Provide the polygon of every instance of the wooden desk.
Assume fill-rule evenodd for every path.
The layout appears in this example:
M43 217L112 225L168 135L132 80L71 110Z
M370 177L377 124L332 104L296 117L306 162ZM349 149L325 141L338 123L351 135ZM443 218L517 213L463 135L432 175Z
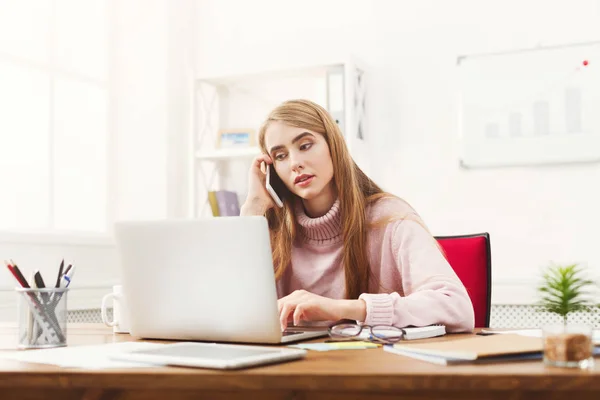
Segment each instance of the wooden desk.
M149 399L197 399L201 398L220 399L230 398L259 399L360 399L364 398L385 399L533 399L600 399L600 369L597 362L595 369L588 371L548 368L538 361L478 366L439 366L387 353L380 349L309 352L305 360L238 371L221 371L179 368L150 368L90 371L62 368L48 365L20 363L15 361L0 360L0 399L58 399L62 400L81 399L115 399L126 400ZM103 325L87 324L83 325L69 325L68 342L70 346L132 341L130 335L115 335ZM14 347L16 328L0 327L0 351Z

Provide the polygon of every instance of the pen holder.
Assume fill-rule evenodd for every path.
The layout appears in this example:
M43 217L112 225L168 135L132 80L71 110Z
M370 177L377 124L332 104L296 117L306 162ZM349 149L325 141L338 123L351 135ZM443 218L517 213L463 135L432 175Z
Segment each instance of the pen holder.
M67 322L67 308L68 288L46 288L42 289L26 288L15 288L18 295L18 343L17 347L21 349L46 348L66 346Z

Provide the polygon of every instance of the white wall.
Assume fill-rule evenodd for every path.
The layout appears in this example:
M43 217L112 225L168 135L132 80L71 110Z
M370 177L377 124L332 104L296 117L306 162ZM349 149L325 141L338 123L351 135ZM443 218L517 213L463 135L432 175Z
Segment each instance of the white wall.
M190 84L193 74L193 25L195 3L191 0L180 0L173 2L166 0L110 0L110 54L109 81L111 93L110 112L110 134L109 199L111 220L149 219L186 216L187 207L187 147L189 131ZM98 235L31 233L0 232L0 254L3 259L14 258L26 272L39 268L44 277L56 276L60 259L72 260L78 266L69 299L69 309L99 308L102 295L121 280L116 248L110 235ZM16 299L12 290L15 281L3 272L0 276L0 320L10 320L16 317L14 310Z
M184 215L186 195L186 149L188 133L187 127L189 111L189 85L193 60L191 55L193 2L185 0L174 2L163 0L130 0L126 1L113 1L113 34L111 58L111 81L113 85L113 140L114 158L112 163L114 220L156 218Z
M600 253L595 252L600 215L596 209L600 201L600 164L478 170L461 170L458 165L457 102L457 55L600 39L600 0L567 1L529 0L484 1L480 0L358 1L339 0L331 1L308 0L303 2L260 0L250 2L207 0L197 2L197 72L199 76L240 72L331 60L349 53L357 56L369 65L368 99L373 177L388 190L407 199L423 216L435 235L489 231L492 239L495 303L519 303L533 301L535 294L533 287L540 268L551 262L587 262L600 277Z
M112 0L111 81L113 85L113 138L112 189L113 219L144 219L185 216L187 209L187 180L191 85L194 66L193 45L194 2L190 0L171 2L167 0Z

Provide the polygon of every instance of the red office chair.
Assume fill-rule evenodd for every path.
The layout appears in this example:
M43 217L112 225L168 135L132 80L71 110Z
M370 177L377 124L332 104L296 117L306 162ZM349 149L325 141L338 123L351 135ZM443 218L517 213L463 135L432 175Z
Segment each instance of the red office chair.
M437 236L436 239L441 246L449 263L463 283L466 288L472 302L474 308L475 318L475 327L489 327L491 300L491 260L490 237L488 233L482 233L478 234L457 236Z

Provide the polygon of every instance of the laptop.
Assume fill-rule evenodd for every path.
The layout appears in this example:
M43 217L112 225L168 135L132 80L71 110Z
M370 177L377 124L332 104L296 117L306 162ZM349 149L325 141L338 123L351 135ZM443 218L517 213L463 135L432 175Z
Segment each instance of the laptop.
M222 342L279 344L326 336L326 328L303 330L297 328L281 332L277 304L277 294L267 220L262 216L224 217L202 219L120 222L115 223L115 235L122 273L123 287L129 310L131 335L141 338Z

